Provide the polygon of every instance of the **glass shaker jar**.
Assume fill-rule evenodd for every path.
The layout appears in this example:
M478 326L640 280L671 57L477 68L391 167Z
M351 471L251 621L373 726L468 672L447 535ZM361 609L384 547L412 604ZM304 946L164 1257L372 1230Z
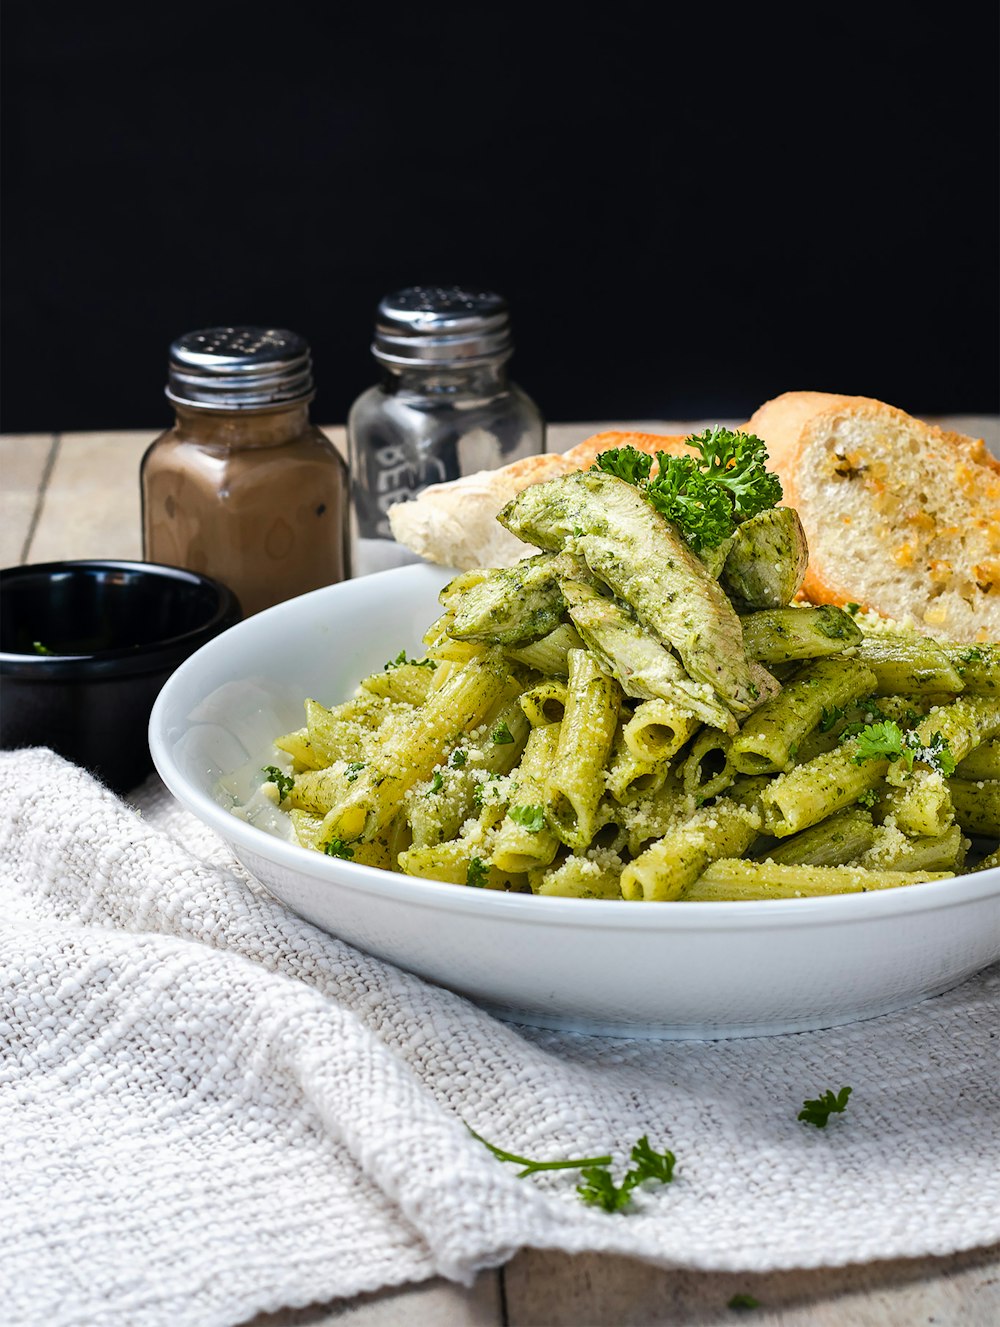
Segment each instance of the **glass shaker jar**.
M513 351L507 302L495 293L451 287L416 286L386 296L379 304L372 353L381 368L381 381L356 399L347 418L355 569L358 575L418 559L393 541L387 515L390 505L413 498L428 485L504 464L545 450L545 424L535 404L507 375L507 363Z
M314 390L309 347L300 336L288 330L225 326L188 333L171 344L167 393L175 408L176 424L151 444L141 463L144 558L208 574L234 590L247 616L276 603L350 576L347 466L341 454L308 417Z

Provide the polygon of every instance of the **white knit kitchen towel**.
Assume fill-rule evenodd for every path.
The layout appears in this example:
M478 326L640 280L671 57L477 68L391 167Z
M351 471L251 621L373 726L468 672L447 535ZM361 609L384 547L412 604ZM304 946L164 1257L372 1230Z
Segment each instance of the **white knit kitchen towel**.
M524 1246L625 1253L668 1266L754 1271L951 1252L1000 1240L1000 1124L998 1120L1000 968L904 1013L834 1030L769 1039L707 1043L612 1040L505 1025L463 999L360 953L293 916L247 876L219 839L179 807L154 778L126 805L81 771L44 750L0 754L0 1303L5 1324L236 1324L256 1312L306 1304L440 1274L463 1282ZM678 1157L674 1183L638 1193L631 1211L611 1216L580 1204L570 1171L519 1180L466 1132L463 1119L498 1146L536 1157L614 1153L619 1170L640 1134ZM849 1108L822 1132L796 1120L804 1098L850 1084Z

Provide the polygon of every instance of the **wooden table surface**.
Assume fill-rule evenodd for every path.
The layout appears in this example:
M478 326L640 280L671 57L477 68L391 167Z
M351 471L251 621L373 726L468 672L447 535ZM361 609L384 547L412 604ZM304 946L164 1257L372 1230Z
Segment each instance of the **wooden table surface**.
M471 1291L436 1278L414 1287L371 1294L308 1309L257 1316L251 1327L315 1327L336 1322L351 1327L636 1327L657 1324L712 1326L745 1319L763 1327L905 1327L919 1322L958 1327L993 1327L1000 1322L1000 1245L947 1257L872 1263L848 1268L746 1275L663 1270L620 1257L523 1250L502 1269L481 1274ZM141 549L138 466L156 430L126 432L0 435L0 566L70 558L140 558ZM936 422L985 439L1000 456L1000 417L957 416ZM624 425L576 424L549 427L549 450L563 451L599 428ZM701 422L651 421L637 426L654 432L675 433L703 426ZM727 1307L737 1293L753 1295L760 1306L744 1315ZM324 430L343 447L343 428Z

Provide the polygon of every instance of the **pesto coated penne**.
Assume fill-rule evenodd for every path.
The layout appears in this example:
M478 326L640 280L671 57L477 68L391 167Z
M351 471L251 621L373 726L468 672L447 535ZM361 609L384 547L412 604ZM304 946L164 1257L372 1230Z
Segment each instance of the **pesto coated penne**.
M406 795L407 815L415 846L432 846L457 836L462 825L489 798L486 793L490 780L506 775L519 763L530 730L528 722L519 704L515 701L504 707L495 721L487 725L487 732L462 750L463 759L455 765L453 757L433 772L429 783L416 786Z
M764 510L738 526L722 568L720 579L734 599L752 608L779 608L790 603L798 592L806 572L808 557L806 537L797 512L788 506Z
M699 723L693 715L681 706L668 700L656 699L637 704L632 716L623 727L624 743L638 760L649 762L670 761L698 729Z
M497 827L491 858L500 869L515 872L521 872L549 864L560 847L559 839L549 825L546 814L546 776L556 757L560 735L560 724L549 724L531 729L520 765L512 775L512 788L505 817Z
M874 807L876 818L881 821L889 819L905 834L919 836L938 836L944 833L954 820L954 807L948 784L937 770L915 767L904 783L898 786L886 785L879 794Z
M1000 695L1000 644L995 643L989 644L968 645L949 643L941 647L962 681L965 695L994 696Z
M958 763L955 773L957 777L974 781L983 780L1000 780L1000 739L993 738L984 742Z
M737 773L731 761L732 740L728 735L706 727L694 739L678 767L684 790L704 800L716 796L732 783Z
M567 684L560 678L550 678L525 690L519 698L519 703L530 724L535 727L561 722L565 712L567 693Z
M886 758L868 759L856 764L859 748L855 738L835 749L774 777L761 795L764 830L778 838L784 838L821 821L851 805L883 781L890 763Z
M638 758L624 740L622 727L619 726L605 776L605 785L610 796L618 803L627 803L653 792L663 784L669 772L669 760L665 759L650 761Z
M606 674L587 651L571 651L566 707L554 760L546 782L546 806L550 826L566 845L576 851L586 849L593 837L597 807L604 790L604 768L615 736L621 701L621 691L616 682Z
M825 710L842 707L869 693L874 688L874 674L864 666L850 660L824 659L805 665L777 696L763 705L750 716L733 742L730 759L736 771L747 774L774 772L790 768L801 742L819 723Z
M932 639L876 633L864 638L858 650L859 657L875 674L877 680L876 695L946 693L960 693L965 684L941 647Z
M950 871L907 872L897 871L872 871L850 866L802 866L753 862L728 858L715 861L682 897L682 902L706 902L821 897L833 894L853 893L902 887L952 876Z
M441 763L464 735L479 725L492 709L508 682L508 665L498 652L464 665L384 742L370 759L342 800L329 811L325 831L327 839L335 837L346 841L371 840L394 815L402 797L414 783L428 778L435 766Z
M960 870L964 864L967 842L958 825L953 825L938 835L910 837L896 828L876 827L876 835L871 847L857 864L869 870L936 871Z
M710 862L719 857L744 853L756 837L760 827L759 817L752 810L721 800L713 806L703 808L685 822L670 830L626 866L621 877L622 898L650 901L668 901L678 898L702 873Z
M792 865L831 866L855 863L875 842L876 830L870 813L860 808L849 808L757 854L758 858L774 863Z
M1000 781L975 781L954 778L947 780L958 824L968 833L994 838L1000 837Z
M520 892L528 890L527 877L521 874L506 872L496 866L490 860L479 855L483 850L481 846L467 841L459 840L428 847L412 848L399 854L399 867L407 874L454 884L507 891Z
M673 827L689 819L697 809L698 804L695 797L685 792L677 775L671 771L661 787L629 804L626 822L628 851L634 858L652 841L661 838Z
M563 622L547 635L536 641L505 649L507 656L545 675L566 678L568 674L568 651L585 647L571 622Z
M421 663L413 662L387 664L383 672L369 676L362 681L361 686L365 691L378 696L412 705L420 705L425 701L432 686L434 670L439 666L435 661L429 659Z
M831 605L812 608L779 608L749 613L741 618L747 654L751 659L766 664L777 664L836 655L862 641L862 633L848 613Z
M602 861L598 854L593 857L571 854L561 863L531 873L530 880L533 892L544 896L615 899L621 897L619 881L620 870L606 860Z
M935 707L916 725L915 732L919 743L924 746L931 746L938 741L945 743L953 760L957 763L961 762L980 744L1000 734L1000 695L996 696L962 696L947 705ZM898 762L888 771L887 778L890 783L903 784L910 773L903 762Z

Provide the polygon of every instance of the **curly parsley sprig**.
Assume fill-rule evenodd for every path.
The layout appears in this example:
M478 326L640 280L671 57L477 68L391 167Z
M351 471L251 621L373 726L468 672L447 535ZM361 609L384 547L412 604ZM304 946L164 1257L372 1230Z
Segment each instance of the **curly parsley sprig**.
M597 457L591 469L609 473L635 486L657 511L675 523L696 550L716 548L733 534L738 523L777 504L783 495L780 480L766 468L768 456L765 443L754 435L715 426L698 435L691 435L685 440L699 455L677 457L657 452L657 476L651 479L652 457L631 446L606 450Z
M580 1200L610 1213L624 1210L630 1205L632 1191L647 1180L666 1184L673 1181L676 1159L671 1151L655 1152L644 1134L631 1149L630 1160L634 1163L627 1171L620 1184L616 1183L611 1172L612 1159L610 1155L549 1161L539 1161L514 1154L492 1144L466 1124L473 1137L483 1144L497 1159L522 1166L517 1179L545 1170L579 1170L583 1182L575 1187Z

